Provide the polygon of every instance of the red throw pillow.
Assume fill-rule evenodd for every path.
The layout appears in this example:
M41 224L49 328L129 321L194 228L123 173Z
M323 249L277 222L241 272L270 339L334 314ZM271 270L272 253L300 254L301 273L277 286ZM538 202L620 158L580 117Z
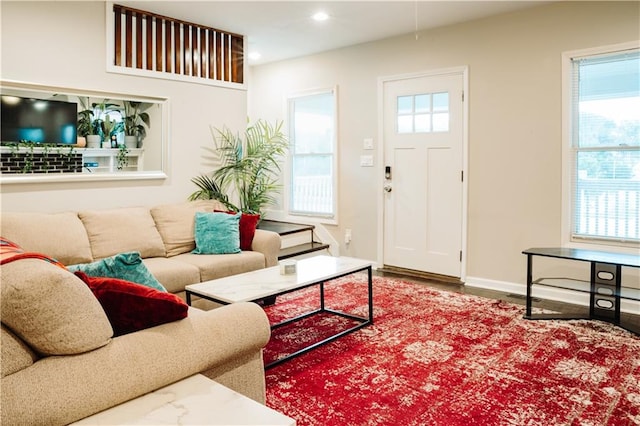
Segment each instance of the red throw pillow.
M159 291L149 287L120 279L104 277L91 277L80 271L74 273L86 283L102 306L112 326L115 336L126 334L147 328L174 321L187 317L188 307L184 301L174 294Z
M240 249L244 251L250 251L252 246L252 242L254 238L256 229L260 218L260 214L254 214L242 213L239 223L240 243ZM236 214L236 212L228 211L224 213L232 214ZM214 212L224 212L219 210L214 210Z

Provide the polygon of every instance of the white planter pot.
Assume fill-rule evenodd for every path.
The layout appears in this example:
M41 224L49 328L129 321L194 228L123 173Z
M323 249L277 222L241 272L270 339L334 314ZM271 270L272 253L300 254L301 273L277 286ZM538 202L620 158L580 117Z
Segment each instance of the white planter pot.
M125 135L124 140L125 146L130 149L134 149L137 148L138 142L138 138L137 136L133 136Z
M90 148L100 148L101 146L101 137L98 135L87 135L86 137L87 147Z

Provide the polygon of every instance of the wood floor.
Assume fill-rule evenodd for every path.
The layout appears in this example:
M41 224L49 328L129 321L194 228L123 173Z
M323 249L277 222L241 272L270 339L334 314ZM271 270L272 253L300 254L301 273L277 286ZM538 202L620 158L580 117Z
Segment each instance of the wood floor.
M378 270L373 272L375 276L397 278L422 284L437 289L478 296L512 303L514 304L525 305L526 299L524 295L513 294L509 293L475 287L468 287L463 284L436 280L432 279L399 273ZM590 307L549 300L534 298L534 307L542 308L567 314L578 316L588 316ZM628 329L633 330L636 334L640 334L640 312L636 315L622 312L621 315L621 322L624 327Z

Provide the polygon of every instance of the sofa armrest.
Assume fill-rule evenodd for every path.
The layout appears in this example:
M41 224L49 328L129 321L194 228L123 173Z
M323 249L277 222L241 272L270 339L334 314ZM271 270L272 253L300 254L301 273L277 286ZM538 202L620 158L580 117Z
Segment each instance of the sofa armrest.
M197 373L215 370L222 374L233 369L236 376L243 375L234 383L243 383L245 388L233 390L253 396L261 392L264 401L264 373L261 354L270 337L270 327L265 313L258 305L251 303L239 303L204 312L190 307L188 318L117 337L104 347L78 355L47 357L20 371L2 378L1 410L2 424L67 424L142 395Z
M279 234L271 231L257 229L252 244L252 251L255 251L263 253L265 257L265 267L270 267L278 265L278 257L281 245L281 239Z

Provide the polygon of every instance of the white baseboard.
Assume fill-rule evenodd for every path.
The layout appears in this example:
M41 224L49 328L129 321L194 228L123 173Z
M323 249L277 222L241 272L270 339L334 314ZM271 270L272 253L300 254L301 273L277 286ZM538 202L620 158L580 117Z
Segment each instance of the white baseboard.
M556 301L585 306L589 306L590 302L589 294L556 288L546 287L539 285L534 285L532 295L537 298ZM522 284L467 276L465 286L481 288L485 289L526 296L526 285ZM640 302L629 300L622 300L620 306L621 312L636 314L640 314Z

